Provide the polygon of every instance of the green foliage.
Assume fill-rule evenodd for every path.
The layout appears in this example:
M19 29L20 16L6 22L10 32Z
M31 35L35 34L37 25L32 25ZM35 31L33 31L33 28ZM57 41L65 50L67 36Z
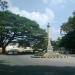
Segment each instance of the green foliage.
M0 45L2 48L7 46L9 43L13 42L13 40L14 40L19 43L21 44L19 45L26 46L30 46L31 42L33 46L34 45L37 39L38 42L38 39L39 39L40 42L41 40L42 39L37 38L35 37L37 37L42 34L42 35L46 35L46 34L45 30L44 30L39 27L39 23L38 25L35 21L32 21L24 17L17 15L14 14L8 11L3 11L5 12L1 11L0 12ZM44 37L42 36L41 36L42 38Z
M61 41L60 46L66 48L66 50L67 50L71 51L71 49L74 54L75 52L75 12L73 12L73 16L69 17L68 21L64 23L61 27L62 31L66 33L62 38Z
M23 47L29 46L33 47L31 46L39 48L42 46L43 49L44 46L43 45L45 41L43 40L46 40L42 38L45 36L38 36L41 35L41 34L46 36L46 34L45 30L44 30L39 27L39 23L38 25L35 21L32 21L24 17L17 15L14 14L9 11L6 11L6 10L8 7L8 3L9 2L0 0L0 9L1 7L0 16L0 47L2 47L3 54L5 51L6 46L12 42L13 43L17 43L15 42L19 43L19 45ZM33 46L39 41L38 45L40 46Z
M40 35L35 37L35 42L33 46L34 50L38 50L39 52L39 49L42 49L42 51L47 49L47 39L45 37L48 35Z
M59 38L55 41L52 41L52 44L53 48L55 51L60 49L61 38L57 37Z
M73 32L70 32L64 36L62 37L61 46L65 47L67 49L75 49L75 31L71 31Z
M64 25L61 26L61 30L66 33L68 33L74 30L75 30L75 13L74 15L75 12L73 12L73 15L69 17L68 21L62 24Z

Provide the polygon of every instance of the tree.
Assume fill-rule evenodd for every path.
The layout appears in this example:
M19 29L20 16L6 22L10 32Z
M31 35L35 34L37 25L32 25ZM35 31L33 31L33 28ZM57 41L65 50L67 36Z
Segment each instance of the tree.
M68 33L74 30L75 30L75 12L73 12L73 15L69 17L68 21L62 24L61 29L61 31L65 32L63 33Z
M35 44L35 37L33 37L37 35L38 37L38 34L42 34L45 35L46 34L45 30L44 30L39 27L39 23L38 25L35 21L32 21L24 17L22 17L18 15L16 15L8 11L7 11L2 12L1 10L0 15L0 45L2 48L2 53L5 53L5 50L6 46L12 42L17 42L21 44L19 45L24 45L24 43L27 45L30 45L31 42L34 42ZM29 44L26 43L30 42L29 43ZM25 41L23 42L21 41Z
M42 40L38 38L36 38L36 36L39 37L39 35L42 35L41 34L45 36L46 34L45 30L44 30L39 27L39 23L38 25L35 21L32 21L24 17L22 17L18 15L16 15L12 13L11 12L6 10L8 6L8 3L5 1L0 0L0 5L1 9L0 14L0 47L2 47L2 53L5 53L6 46L8 46L8 44L12 43L10 42L15 43L19 43L19 45L24 47L28 46L35 45L36 41L37 43L39 39L40 42ZM43 40L43 36L40 37L42 37ZM41 46L43 44L42 42Z
M35 39L34 44L33 46L34 50L38 50L39 52L39 49L42 49L42 51L47 50L47 38L46 40L47 34L44 35L43 33L42 35L38 35L34 37L34 41Z
M53 48L55 51L60 49L61 38L59 36L56 41L52 41Z
M60 42L61 47L65 47L66 49L67 50L73 52L71 53L75 53L75 31L71 31L73 32L69 32L69 33L62 37L62 39L61 44Z
M69 17L68 21L64 23L61 27L61 30L66 34L62 37L61 41L60 46L66 48L66 50L67 50L71 51L71 49L74 54L75 52L75 12L73 12L73 16Z

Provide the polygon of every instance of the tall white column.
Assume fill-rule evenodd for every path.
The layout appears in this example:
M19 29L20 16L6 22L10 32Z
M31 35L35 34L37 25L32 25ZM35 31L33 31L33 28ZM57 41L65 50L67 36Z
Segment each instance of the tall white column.
M53 50L50 39L50 26L48 22L47 29L48 37L47 35L48 40L47 51L48 52L43 55L43 56L47 58L54 58L57 57L55 58L62 57L60 58L64 57L60 54L55 52L53 52Z
M47 29L48 37L48 41L47 50L47 52L53 52L53 49L51 44L50 35L50 26L48 22Z

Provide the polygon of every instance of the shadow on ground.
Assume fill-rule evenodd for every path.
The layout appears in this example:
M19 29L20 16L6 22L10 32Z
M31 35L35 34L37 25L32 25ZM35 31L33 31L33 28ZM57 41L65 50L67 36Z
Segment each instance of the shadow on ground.
M13 66L2 64L5 62L2 60L0 60L0 75L75 75L75 67L60 67L46 66Z

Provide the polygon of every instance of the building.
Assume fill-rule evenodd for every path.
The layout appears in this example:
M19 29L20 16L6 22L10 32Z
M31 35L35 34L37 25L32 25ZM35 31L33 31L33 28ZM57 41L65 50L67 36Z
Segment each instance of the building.
M33 52L33 49L30 47L22 48L24 47L19 47L18 43L14 44L9 44L6 48L6 50L7 52L13 50L11 51L16 50L19 52Z

